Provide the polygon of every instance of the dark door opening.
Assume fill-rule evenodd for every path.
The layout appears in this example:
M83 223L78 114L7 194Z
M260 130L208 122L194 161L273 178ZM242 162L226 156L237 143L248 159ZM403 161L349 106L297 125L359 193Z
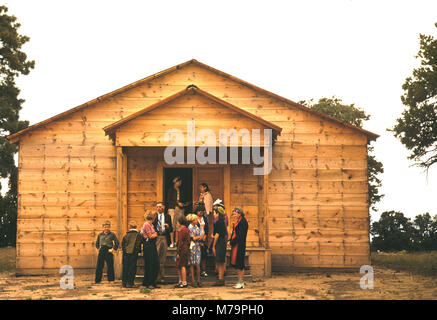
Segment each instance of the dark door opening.
M183 202L187 204L184 209L186 215L192 212L193 198L193 168L182 168L164 168L163 176L164 184L163 192L164 192L163 199L167 200L167 194L169 189L173 187L172 181L175 177L180 176L182 180L181 188L183 196ZM165 208L168 208L167 203Z

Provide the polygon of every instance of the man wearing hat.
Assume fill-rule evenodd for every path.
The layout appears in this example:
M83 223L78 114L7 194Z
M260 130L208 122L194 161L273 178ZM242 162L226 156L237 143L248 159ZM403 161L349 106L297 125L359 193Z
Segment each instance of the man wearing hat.
M119 242L116 235L110 231L110 225L111 225L109 221L105 221L102 226L103 226L103 231L98 236L96 242L96 247L99 251L97 261L95 280L96 284L101 282L104 264L106 261L107 267L107 274L109 283L114 281L114 265L113 250L117 250L119 246Z
M168 213L171 217L173 227L179 225L176 223L181 216L184 216L184 206L183 199L184 199L181 188L182 180L179 176L172 179L173 185L167 193L167 199ZM177 236L179 229L177 226L173 231L175 231L170 233L171 241L170 247L175 247L175 243L178 241Z

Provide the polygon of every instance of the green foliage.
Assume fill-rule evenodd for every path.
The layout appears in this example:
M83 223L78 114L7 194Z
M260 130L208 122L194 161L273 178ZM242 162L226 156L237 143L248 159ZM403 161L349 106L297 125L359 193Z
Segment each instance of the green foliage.
M392 251L409 250L411 246L411 238L413 230L413 225L409 218L405 217L403 213L392 211L387 211L382 213L379 220L372 223L370 232L373 236L372 243L372 249L384 251Z
M389 252L405 250L412 251L426 251L437 250L437 214L433 217L428 213L417 215L413 221L400 212L391 211L383 212L379 220L372 223L370 232L373 236L372 243L372 249Z
M34 66L34 61L28 61L26 55L21 49L24 44L29 41L29 37L18 34L18 29L20 25L17 21L16 17L7 14L8 8L5 6L0 6L0 178L9 178L9 189L5 196L0 198L0 245L15 244L17 199L17 169L15 165L14 156L17 151L17 146L9 143L6 136L21 130L28 126L28 121L23 121L19 120L19 111L21 110L24 100L17 97L21 91L16 87L15 80L19 75L27 75Z
M413 232L412 239L412 245L411 243L412 250L419 251L424 250L428 251L437 249L437 214L433 219L429 213L426 213L421 215L417 215L414 220L414 224L415 228Z
M371 119L364 111L358 108L353 104L347 105L342 103L341 99L334 97L330 98L322 98L315 104L312 99L308 101L301 101L300 103L312 109L336 118L342 121L352 124L361 128L364 121ZM377 212L376 203L380 201L384 195L379 192L379 188L382 186L382 182L378 177L379 174L384 172L383 164L377 160L373 153L373 147L369 146L368 149L368 155L367 159L368 163L368 174L369 196L369 206Z
M402 103L407 107L403 112L401 118L396 119L396 125L390 130L401 142L411 152L408 158L414 161L417 166L422 167L428 170L430 166L437 162L437 39L429 35L420 34L420 48L416 58L420 59L420 67L413 70L412 76L408 77L402 87L404 93L401 97Z
M313 103L312 99L307 102L303 102L303 104L308 106L312 109L317 111L331 116L359 127L362 127L363 120L369 120L371 116L366 115L364 111L354 106L354 104L348 105L343 104L341 99L334 97L330 98L321 98L317 103Z

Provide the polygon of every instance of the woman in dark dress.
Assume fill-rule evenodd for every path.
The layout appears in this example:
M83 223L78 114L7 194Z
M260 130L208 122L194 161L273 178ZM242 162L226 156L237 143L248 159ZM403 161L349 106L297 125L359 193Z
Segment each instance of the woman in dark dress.
M233 226L233 228L230 240L231 250L231 266L235 267L238 271L238 283L233 288L240 289L244 288L244 265L246 246L246 240L248 229L248 224L243 212L240 208L233 208L232 215L236 222Z
M225 223L225 212L223 207L218 207L214 209L214 216L217 220L214 224L213 238L214 240L212 250L215 257L217 268L218 273L218 277L217 282L213 285L218 286L225 286L224 275L224 269L226 254L226 249L227 239L226 237L227 233Z
M177 247L176 266L178 269L179 279L179 283L174 288L187 288L186 274L186 270L188 265L188 261L190 253L190 245L191 239L189 230L187 227L189 223L184 216L180 216L178 222L180 229L178 235Z

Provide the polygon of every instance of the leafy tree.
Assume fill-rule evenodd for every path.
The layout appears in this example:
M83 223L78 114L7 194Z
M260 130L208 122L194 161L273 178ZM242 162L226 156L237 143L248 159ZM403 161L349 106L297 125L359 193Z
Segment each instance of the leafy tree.
M15 243L16 218L17 200L17 169L15 165L14 156L17 151L17 146L9 143L6 136L28 127L28 121L23 121L19 120L19 112L25 100L18 98L20 91L16 86L15 79L20 75L27 75L34 66L34 61L29 61L25 53L21 49L24 44L29 41L28 37L17 33L20 26L16 17L7 14L8 10L7 6L0 6L0 178L9 178L9 190L0 200L0 244Z
M300 103L322 113L326 114L359 127L362 127L364 121L369 120L370 116L368 115L362 110L358 108L353 104L347 105L343 104L341 99L334 97L330 98L321 98L316 104L313 100L305 101L301 101ZM384 172L383 164L377 160L373 154L373 147L369 146L368 149L369 153L367 158L368 164L369 201L369 205L376 211L376 203L379 202L384 195L380 194L379 189L382 185L382 181L378 177L379 174Z
M437 162L437 39L429 35L420 34L420 48L417 56L420 60L420 67L413 70L412 76L408 77L402 87L404 93L401 97L402 103L407 107L403 112L401 117L396 120L396 125L390 130L401 142L411 152L408 158L414 161L417 166L427 169Z
M379 220L372 223L370 231L373 237L372 242L372 250L392 251L411 250L411 241L414 230L413 224L409 218L405 217L403 213L394 211L387 211L382 213Z
M426 214L417 215L414 220L414 229L412 237L412 249L417 251L421 251L423 250L428 251L437 249L437 214L433 219L429 213L424 213Z

